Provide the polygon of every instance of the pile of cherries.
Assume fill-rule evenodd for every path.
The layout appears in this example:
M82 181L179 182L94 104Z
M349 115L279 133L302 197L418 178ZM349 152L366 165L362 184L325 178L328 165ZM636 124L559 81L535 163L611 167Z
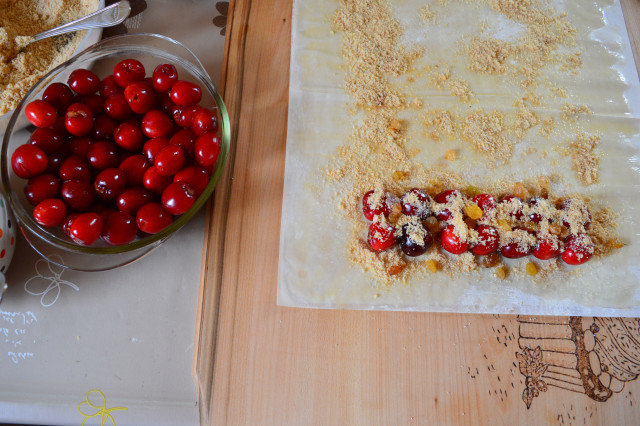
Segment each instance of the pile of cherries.
M373 251L384 251L398 244L405 255L414 257L424 254L433 243L434 237L427 226L421 222L433 216L444 225L439 231L439 240L443 249L450 253L458 255L470 250L476 256L485 256L498 252L506 258L519 258L530 255L542 260L546 260L560 256L565 263L573 265L583 264L591 258L594 252L594 246L589 236L582 232L570 233L561 245L559 236L549 233L536 233L521 226L514 227L512 231L521 235L535 235L535 244L513 242L501 245L499 229L486 219L486 213L496 209L499 203L491 194L480 194L471 198L471 203L480 208L479 212L482 216L475 226L478 236L478 242L473 244L460 238L454 224L450 223L453 216L452 212L447 208L454 199L459 198L466 200L459 190L447 190L437 195L432 199L423 189L413 188L399 199L395 195L388 193L382 194L380 201L372 204L373 189L363 196L363 212L366 219L374 222L369 225L368 244ZM376 220L383 215L387 219L392 211L393 205L399 203L403 215L416 217L418 225L425 231L418 234L424 236L419 243L409 236L410 229L408 224L403 225L400 232L396 232L396 226L386 220ZM521 199L509 194L499 201L508 205L510 220L515 223L523 223L527 220L539 224L543 219L542 215L534 211L525 218L522 208L525 204ZM590 225L590 215L585 206L582 228L588 229ZM568 199L561 205L560 210L568 210L576 200ZM541 202L541 198L532 198L525 203L533 208ZM562 218L562 225L570 230L572 225ZM431 210L432 203L439 204L442 208Z
M25 108L26 118L36 127L27 143L17 148L11 158L12 169L17 176L28 180L24 192L27 200L34 206L33 217L43 227L62 227L62 231L78 244L90 245L100 238L110 245L128 244L138 235L154 234L171 225L173 217L187 212L206 188L219 155L220 143L217 133L218 123L215 113L198 105L202 97L201 87L193 83L179 79L176 67L171 64L159 64L147 79L144 65L136 59L125 59L114 66L113 74L101 79L88 69L77 69L71 73L66 84L55 82L46 88L41 99L30 102Z

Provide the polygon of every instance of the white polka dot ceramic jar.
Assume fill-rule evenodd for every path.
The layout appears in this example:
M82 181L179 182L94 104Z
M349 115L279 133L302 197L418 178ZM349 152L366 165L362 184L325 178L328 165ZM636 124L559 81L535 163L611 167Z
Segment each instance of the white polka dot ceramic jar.
M0 194L0 300L2 299L2 295L7 287L6 278L6 274L14 252L16 241L16 224L6 202L4 197Z

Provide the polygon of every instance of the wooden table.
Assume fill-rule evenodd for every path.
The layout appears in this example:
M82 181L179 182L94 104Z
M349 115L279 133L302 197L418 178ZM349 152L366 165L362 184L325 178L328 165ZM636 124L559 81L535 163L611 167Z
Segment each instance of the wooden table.
M640 423L640 381L628 381L621 391L589 396L571 370L563 382L562 372L522 374L516 352L532 361L533 353L520 349L529 335L549 335L569 347L567 357L577 358L578 339L570 332L581 318L520 318L505 316L291 309L276 306L276 283L286 136L290 42L291 0L232 0L229 9L222 88L231 119L233 140L230 159L209 215L209 239L205 246L194 367L201 397L201 410L205 424L402 424L546 423L579 424L587 423L634 424ZM640 3L636 0L622 0L634 52L640 48ZM629 356L640 359L640 350Z

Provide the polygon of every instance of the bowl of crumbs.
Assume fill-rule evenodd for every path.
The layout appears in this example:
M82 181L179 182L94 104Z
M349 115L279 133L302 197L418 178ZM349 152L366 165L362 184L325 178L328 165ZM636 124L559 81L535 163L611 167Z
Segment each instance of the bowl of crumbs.
M102 33L101 28L65 34L31 43L34 35L80 18L104 7L105 0L0 0L0 139L4 133L12 112L35 83L48 72L81 51L100 40Z

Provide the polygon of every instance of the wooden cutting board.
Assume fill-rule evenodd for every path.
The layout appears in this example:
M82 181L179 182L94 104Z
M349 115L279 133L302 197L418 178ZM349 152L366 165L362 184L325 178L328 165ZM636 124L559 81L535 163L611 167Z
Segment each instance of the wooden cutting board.
M204 424L469 424L487 423L514 424L640 424L640 340L638 320L563 317L532 317L295 309L276 306L276 286L285 153L289 73L291 0L237 0L229 5L222 88L232 124L232 153L208 216L208 238L205 244L194 366ZM622 0L633 50L640 53L640 3L636 0Z

